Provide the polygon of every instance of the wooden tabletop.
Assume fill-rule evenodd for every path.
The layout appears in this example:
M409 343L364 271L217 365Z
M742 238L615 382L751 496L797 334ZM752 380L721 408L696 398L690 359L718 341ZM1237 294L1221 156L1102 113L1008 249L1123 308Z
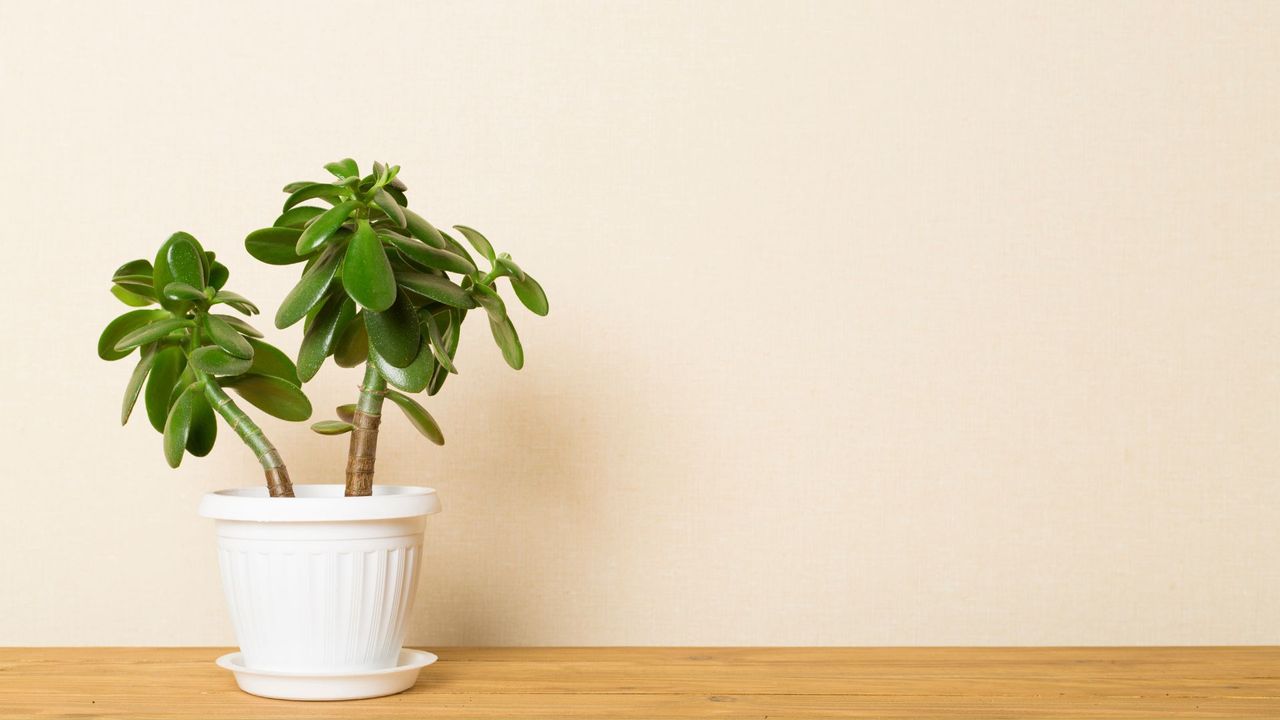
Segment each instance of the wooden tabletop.
M0 718L430 718L691 718L1174 718L1280 718L1280 647L1222 648L835 649L831 648L434 648L441 660L423 671L416 686L406 693L381 699L328 703L302 703L262 699L239 692L228 673L214 666L213 659L227 650L215 648L0 648Z

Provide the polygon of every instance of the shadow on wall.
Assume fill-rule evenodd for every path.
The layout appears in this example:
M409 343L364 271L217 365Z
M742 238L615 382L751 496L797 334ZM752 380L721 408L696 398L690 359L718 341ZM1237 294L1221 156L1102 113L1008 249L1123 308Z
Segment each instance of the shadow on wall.
M435 483L441 492L446 511L428 520L421 577L406 645L461 645L510 644L522 638L551 637L572 607L563 597L566 580L588 578L604 559L611 532L601 508L602 449L592 429L602 416L600 398L572 390L580 379L548 369L550 376L538 387L514 382L506 392L485 393L486 402L467 405L472 437L489 439L460 449L450 463L449 476Z

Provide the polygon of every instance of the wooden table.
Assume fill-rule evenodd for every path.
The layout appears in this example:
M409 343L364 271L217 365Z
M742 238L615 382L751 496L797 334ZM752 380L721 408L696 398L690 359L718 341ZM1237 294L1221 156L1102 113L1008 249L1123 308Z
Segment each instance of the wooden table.
M441 660L423 671L416 687L400 695L371 700L331 703L301 703L262 699L238 692L230 675L212 664L223 648L0 648L0 718L436 718L592 717L597 718L1077 718L1280 718L1280 647L1230 648L1036 648L1032 649L620 648L435 648Z

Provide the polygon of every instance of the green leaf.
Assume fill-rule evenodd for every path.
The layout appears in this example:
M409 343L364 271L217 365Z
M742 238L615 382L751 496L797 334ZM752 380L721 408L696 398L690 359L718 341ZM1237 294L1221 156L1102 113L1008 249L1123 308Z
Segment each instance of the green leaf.
M183 282L202 291L206 285L205 255L203 249L195 238L184 232L174 233L161 247L154 262L152 288L162 289L174 282ZM176 301L161 297L159 301L164 308L175 311L185 310L188 305L183 301Z
M418 351L413 361L403 368L395 366L379 355L377 349L371 342L368 346L368 360L391 385L409 392L420 392L426 388L436 363L427 345L425 337L420 343Z
M318 248L334 235L355 209L362 205L358 200L347 200L326 211L309 224L299 236L294 249L298 255L307 255Z
M404 191L392 185L389 185L383 189L394 199L397 204L401 206L402 210L407 207L408 201Z
M324 297L334 277L340 261L343 256L339 245L329 245L321 254L313 265L305 271L299 282L282 302L275 317L275 325L281 329L288 327L300 320Z
M462 324L468 311L456 309L449 309L451 320L448 329L444 332L448 355L451 359L455 357L460 340ZM450 373L443 366L437 365L427 389L428 395L434 395L439 392Z
M546 316L549 311L548 301L545 293L539 283L531 276L526 274L523 279L511 278L511 283L516 295L523 305L531 311L540 316Z
M180 301L203 301L207 299L202 291L184 282L176 281L168 284L164 288L164 297L171 300Z
M191 383L181 394L168 413L163 432L164 437L163 444L165 457L170 467L177 468L180 464L187 445L196 408L196 397L202 396L202 386L198 383Z
M473 284L468 287L467 291L478 305L484 308L491 317L506 317L505 303L495 290L486 285L478 284Z
M217 435L217 421L211 405L201 387L201 392L192 397L192 403L190 427L186 444L186 451L197 457L207 456L214 446Z
M415 212L406 208L402 208L402 212L405 217L405 223L411 235L421 241L433 247L442 249L446 246L442 233L430 223Z
M176 346L158 348L144 394L144 402L151 425L159 432L163 432L170 405L170 400L176 385L186 368L186 360L182 349Z
M253 360L248 372L261 375L276 377L295 385L300 385L298 370L293 361L284 352L267 342L251 338L248 342L253 346Z
M368 358L368 349L369 343L364 320L364 314L362 310L340 331L339 338L334 350L334 360L340 367L349 368L355 367L365 362Z
M411 398L393 390L388 390L386 397L397 405L409 419L416 429L432 442L437 445L443 445L445 441L439 426L431 415L421 405Z
M114 285L110 288L110 292L118 299L126 305L133 307L145 307L155 303L155 300L137 293L132 292L119 285Z
M137 259L125 263L116 270L113 274L113 279L126 276L144 276L149 278L153 276L153 267L151 262L145 259Z
M226 290L217 292L210 304L226 304L234 309L247 315L253 315L260 312L259 308L248 299L236 293Z
M446 250L451 252L465 259L474 266L476 266L475 260L465 248L449 234L441 232L441 235L444 240Z
M217 381L223 387L231 389L259 409L278 418L289 421L301 421L309 418L312 411L311 404L298 386L276 377L252 374L247 374L229 378L221 378Z
M336 412L341 420L348 423L352 423L354 420L354 416L357 406L354 404L346 404L337 407Z
M352 158L345 158L339 161L328 163L323 167L339 179L343 179L354 176L359 176L359 172L357 164Z
M514 278L524 279L526 275L522 269L510 258L510 256L505 253L497 257L496 266L502 270L506 274Z
M366 219L360 219L356 231L347 249L343 267L342 282L349 296L363 307L374 312L386 311L395 302L397 293L394 274L385 252L376 234Z
M296 252L296 246L302 234L303 230L290 227L271 227L253 231L245 238L245 247L249 254L259 261L273 265L288 265L305 261L306 257Z
M196 349L189 357L191 365L204 372L217 376L231 376L245 374L252 365L252 360L236 357L228 353L224 349L214 346L207 346Z
M253 348L243 336L229 324L215 315L206 315L204 319L204 326L211 340L232 356L249 360L253 358Z
M405 227L407 219L403 210L393 197L384 189L379 189L374 195L374 202L380 209L400 227Z
M365 313L365 324L369 339L381 357L394 366L402 368L410 364L418 353L421 337L418 315L408 297L402 293L390 308L383 312L374 312L370 310Z
M453 307L466 308L472 308L477 305L471 295L465 290L446 278L425 273L417 273L403 272L396 277L397 281L406 288L429 298Z
M111 361L121 359L131 354L132 348L125 350L115 350L116 344L127 335L141 327L155 321L171 317L169 312L158 309L144 309L130 311L123 314L111 321L102 332L98 341L97 349L100 359Z
M489 321L491 332L495 341L501 350L505 361L512 368L518 370L522 368L524 360L523 350L515 329L509 318L505 316L498 318L490 316Z
M154 321L140 327L125 335L117 341L113 348L117 351L129 351L136 347L162 339L170 333L180 329L195 325L191 320L169 317Z
M229 269L221 263L216 261L211 264L209 272L209 278L208 285L216 290L220 289L225 285L229 278Z
M354 425L346 422L335 420L326 420L317 422L311 425L311 429L318 434L327 435L339 435L347 433L354 429Z
M282 208L282 212L286 212L300 203L313 199L320 198L331 201L335 200L340 197L343 188L336 185L324 183L309 183L291 191ZM293 186L286 186L286 192L288 188Z
M297 206L281 214L273 223L273 227L280 228L293 228L301 231L310 220L324 213L325 208L310 206Z
M221 314L216 314L216 317L227 323L237 330L241 334L253 338L259 338L263 337L263 333L247 322L240 318L233 316Z
M335 293L324 304L304 336L299 350L297 370L300 379L304 382L310 381L316 374L322 365L325 358L333 352L338 342L340 331L345 329L355 315L355 305L345 294Z
M132 373L126 387L121 414L121 424L126 425L147 377L155 361L157 353L154 345L144 347L139 361Z
M454 228L458 230L471 244L474 248L492 263L496 260L494 249L487 239L479 232L471 228L455 224Z
M314 181L307 180L309 181L297 181L289 183L282 188L282 191L288 194L291 194L306 187L316 184Z
M392 233L383 232L378 236L411 260L427 267L455 273L470 275L477 271L476 267L467 259L447 250L437 249L421 242Z
M457 370L453 363L434 314L426 311L422 316L422 324L426 327L432 351L438 363L445 368L448 372L456 374Z

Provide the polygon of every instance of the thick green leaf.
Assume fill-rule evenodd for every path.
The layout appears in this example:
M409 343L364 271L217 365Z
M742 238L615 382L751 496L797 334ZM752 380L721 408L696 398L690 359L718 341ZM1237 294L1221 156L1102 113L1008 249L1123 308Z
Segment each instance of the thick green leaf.
M422 325L426 328L432 351L438 363L445 368L448 372L456 374L457 370L450 357L448 349L434 314L429 311L421 314ZM452 317L447 313L444 317Z
M531 276L526 274L522 279L511 277L511 283L516 295L524 306L539 316L546 316L549 311L548 301L545 293L539 283Z
M347 200L326 211L309 224L302 232L297 239L295 250L298 255L308 255L319 247L332 237L357 207L362 206L358 200Z
M316 184L314 181L309 180L305 181L296 181L285 185L281 190L289 195L303 188Z
M282 329L290 326L303 318L311 308L321 301L334 277L342 256L341 247L337 245L329 245L320 255L315 263L303 275L299 282L282 302L275 317L276 326Z
M397 293L395 276L379 239L367 220L361 219L346 252L343 268L342 281L348 295L359 304L373 312L385 311L395 302Z
M374 196L374 202L380 209L400 227L406 227L406 217L402 208L390 194L384 189L379 189Z
M454 228L458 230L471 244L474 248L492 263L496 260L494 249L487 239L479 232L467 226L455 225Z
M154 321L140 327L125 335L117 341L114 347L116 351L129 351L136 347L162 339L170 333L177 330L193 326L194 324L191 320L168 317L167 318Z
M324 183L309 183L290 191L289 188L294 186L286 186L286 190L291 193L283 205L282 212L286 212L298 204L312 199L321 198L326 200L333 201L340 197L342 190L340 186Z
M227 323L237 330L241 334L253 338L259 338L263 337L263 333L247 322L240 318L233 316L221 314L216 314L216 317Z
M467 291L478 305L484 308L491 317L505 317L507 313L504 302L494 289L486 285L478 284L473 284L468 287Z
M336 408L336 412L341 420L345 422L350 423L354 421L354 414L357 406L354 404L344 404Z
M496 261L496 266L502 270L506 274L514 278L524 279L526 275L522 269L512 260L508 254L504 253L499 255Z
M440 232L445 244L444 249L454 253L467 260L471 265L476 266L475 260L463 246L448 233Z
M253 358L253 348L249 343L247 339L228 323L217 316L209 314L204 317L204 326L209 338L221 348L231 355L248 360Z
M394 199L397 204L401 206L402 210L407 207L408 201L404 191L392 185L389 185L383 189Z
M406 208L402 208L402 212L405 217L406 225L411 235L421 241L435 248L443 249L445 245L443 234L430 223L415 212Z
M277 377L295 385L300 385L298 370L293 361L280 349L266 342L251 338L249 342L253 348L253 360L248 372L256 374Z
M149 278L153 276L153 267L151 262L145 259L136 259L123 264L113 274L113 279L126 276L145 276Z
M298 386L276 377L252 374L247 374L229 378L221 378L217 381L223 387L232 389L256 407L278 418L289 421L301 421L309 418L312 411L311 404Z
M234 292L222 290L217 293L210 304L226 304L234 309L247 315L259 314L260 310L256 305L246 298Z
M204 293L200 290L184 282L176 281L164 286L164 297L171 300L180 301L202 301L206 300Z
M404 237L395 233L383 232L378 236L383 240L404 254L407 258L424 266L450 272L469 275L477 271L476 267L467 259L447 250L437 249L416 240Z
M145 307L153 304L157 301L141 294L132 292L119 285L114 285L110 288L110 292L118 299L126 305L133 307Z
M190 363L196 368L211 375L222 376L240 375L247 372L252 365L252 360L233 356L220 347L212 346L205 346L197 349L190 354Z
M448 330L444 331L447 353L450 358L454 358L460 341L461 327L467 311L456 309L450 309L449 313L451 317ZM427 390L429 395L434 395L439 392L450 373L442 366L438 364L429 383Z
M192 286L199 290L203 290L207 283L207 278L205 265L206 257L203 249L195 238L184 232L173 233L160 248L155 259L152 280L153 288L162 289L174 282L182 282ZM184 301L176 301L161 297L160 304L168 310L181 311L190 305Z
M186 446L187 452L198 457L207 456L214 446L217 435L217 420L211 405L201 386L201 392L192 397L191 421Z
M416 429L432 442L437 445L443 445L445 441L441 429L434 419L421 405L411 398L393 390L388 390L386 397L397 405L409 419Z
M302 234L302 229L290 227L270 227L253 231L245 238L245 247L249 254L260 261L274 265L288 265L305 261L306 257L297 253L296 246ZM295 208L300 211L305 208Z
M216 261L212 263L209 272L209 278L208 285L216 289L220 289L225 285L229 278L229 269L221 263Z
M409 392L420 392L425 389L430 380L435 363L425 338L420 343L417 355L411 363L403 368L393 365L379 355L375 346L371 342L368 347L368 360L391 385Z
M176 468L180 465L188 440L196 408L196 397L202 397L203 389L199 383L193 383L186 387L168 413L163 432L164 437L163 444L165 457L170 467Z
M163 432L170 405L170 399L181 376L186 369L186 359L181 347L169 346L158 349L144 392L144 401L149 421L158 432Z
M398 274L397 281L406 288L429 298L453 307L466 308L472 308L477 305L471 295L465 290L446 278L425 273L406 273Z
M356 161L351 158L345 158L339 161L328 163L323 167L340 180L350 177L360 175Z
M123 276L117 276L113 279L113 283L117 286L137 295L147 298L154 301L158 301L159 297L153 286L154 279L152 275L125 275Z
M171 317L169 312L158 309L141 309L127 312L114 319L104 329L98 341L97 351L101 359L111 361L121 359L131 354L132 348L125 350L116 350L115 346L122 338L143 326L155 321Z
M369 339L381 357L396 367L404 367L410 364L417 355L421 340L421 335L418 315L407 296L402 293L390 308L383 312L366 311L365 316L365 324Z
M369 343L362 310L340 331L338 340L333 353L336 364L345 368L355 367L365 362L368 358L367 352Z
M495 341L501 350L505 361L512 368L518 370L522 368L524 360L523 350L515 329L509 318L505 316L498 318L490 316L489 321L491 332Z
M326 357L333 353L338 341L340 332L345 329L355 315L355 304L344 294L332 294L324 304L304 336L299 350L297 370L300 379L304 382L310 381L317 373Z
M324 435L339 435L347 433L355 428L351 423L335 420L325 420L312 424L311 429L315 432Z
M281 214L273 223L273 227L280 228L293 228L301 231L309 221L323 213L325 208L310 206L297 206Z
M127 384L121 411L121 425L126 424L147 377L156 359L156 346L150 345L143 348L140 359L133 372Z

